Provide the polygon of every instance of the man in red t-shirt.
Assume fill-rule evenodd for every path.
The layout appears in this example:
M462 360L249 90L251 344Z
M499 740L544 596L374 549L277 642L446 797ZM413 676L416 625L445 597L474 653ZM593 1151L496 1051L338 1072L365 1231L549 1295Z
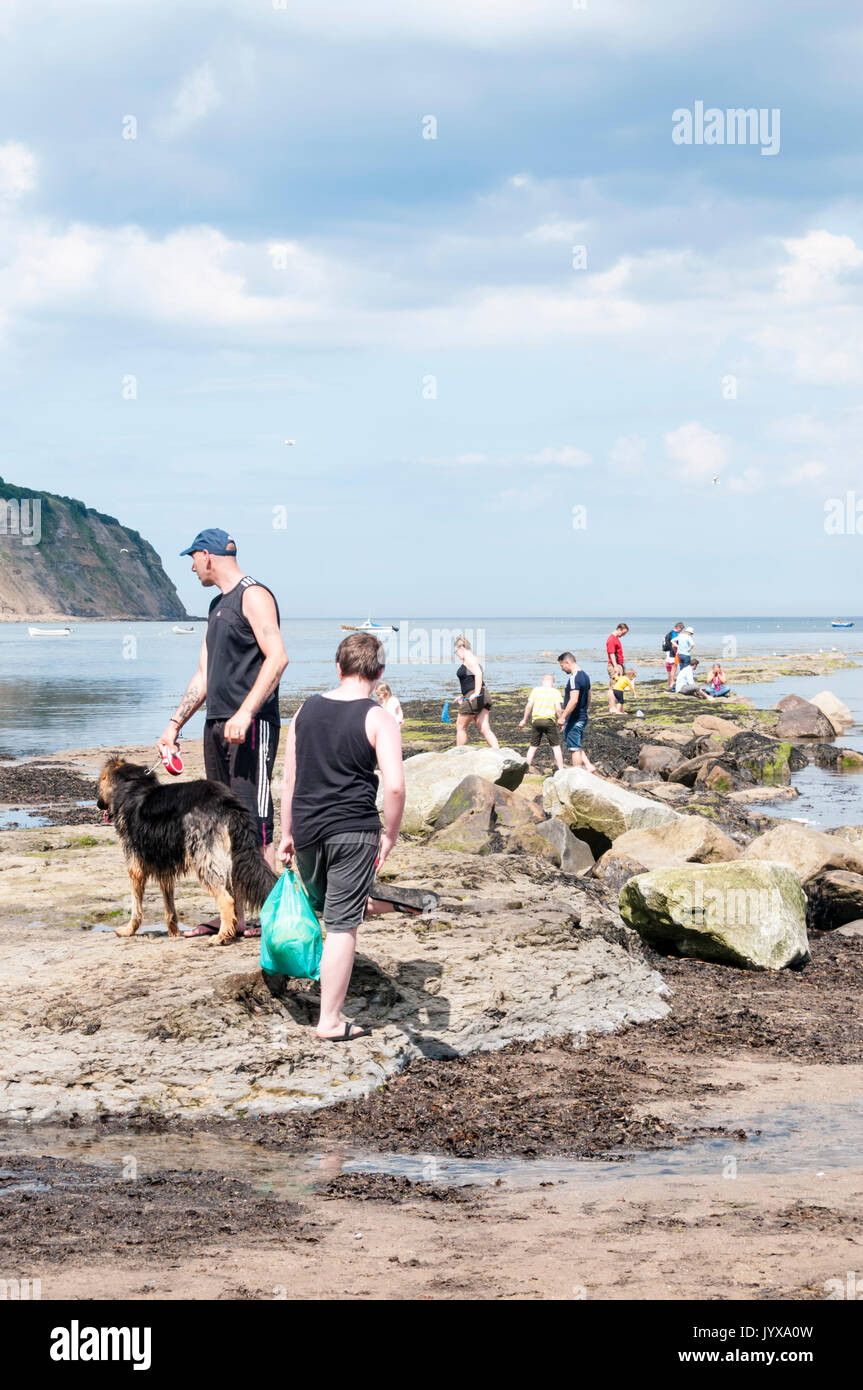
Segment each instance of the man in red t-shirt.
M624 673L624 660L621 637L630 631L627 623L621 622L609 636L606 644L609 680L612 681Z

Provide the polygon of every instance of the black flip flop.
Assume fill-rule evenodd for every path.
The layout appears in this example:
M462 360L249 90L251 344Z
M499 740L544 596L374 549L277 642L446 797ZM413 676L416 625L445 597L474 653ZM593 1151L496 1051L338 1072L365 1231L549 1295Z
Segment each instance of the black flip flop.
M365 1037L371 1036L371 1029L361 1025L355 1024L355 1020L348 1020L345 1025L343 1034L327 1038L319 1038L320 1041L335 1043L341 1043L349 1041L355 1041ZM361 1031L354 1032L350 1031L355 1027Z
M399 909L418 914L438 906L440 901L438 895L428 890L412 888L383 882L376 880L373 884L369 894L372 899L387 902Z

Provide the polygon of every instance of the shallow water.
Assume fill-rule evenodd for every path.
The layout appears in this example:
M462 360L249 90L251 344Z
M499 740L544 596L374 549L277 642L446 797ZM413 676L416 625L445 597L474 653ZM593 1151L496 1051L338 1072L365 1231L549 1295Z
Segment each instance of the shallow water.
M91 1129L9 1125L0 1130L0 1158L11 1154L73 1159L97 1166L112 1180L163 1170L213 1170L283 1198L298 1198L342 1173L388 1174L445 1185L531 1189L548 1182L584 1185L681 1176L751 1176L799 1173L811 1176L838 1170L855 1170L863 1166L863 1099L854 1103L788 1106L768 1113L753 1113L723 1121L727 1130L745 1130L745 1141L731 1133L684 1142L673 1148L636 1153L622 1151L606 1159L496 1157L467 1159L431 1154L376 1153L345 1145L281 1154L246 1141L199 1135L105 1134ZM14 1191L37 1190L41 1176L34 1170L33 1178L16 1171L16 1186L0 1187L0 1198Z
M11 828L34 828L47 825L52 823L50 817L31 810L2 807L0 811L0 830Z
M771 803L764 806L765 813L771 816L797 820L813 828L825 830L848 824L863 824L863 773L842 773L811 765L792 775L792 783L800 794L794 801Z
M168 622L74 622L72 636L53 642L30 638L26 624L0 623L0 756L11 758L75 748L150 743L160 734L195 669L205 624L197 622L194 635L174 635ZM482 654L492 692L535 683L544 669L558 671L554 659L561 650L573 650L592 679L606 680L605 639L618 620L616 614L605 618L484 618L464 613L451 616L374 615L399 624L399 635L387 640L387 678L400 698L450 697L456 692L455 661L441 660L441 648L450 646L446 635L465 631ZM863 642L863 625L847 631L831 631L828 619L725 618L693 619L698 653L706 662L721 656L733 639L740 659L754 659L777 652L859 651ZM290 662L280 685L287 700L333 683L335 650L342 635L340 621L357 622L357 615L346 612L342 618L286 619L281 626ZM624 648L637 667L639 655L660 655L662 637L675 619L668 618L630 618L631 630ZM860 692L856 702L863 720L863 670L836 673L855 678ZM854 704L830 676L813 689L829 687L854 708ZM188 738L200 737L203 719L199 713L187 726ZM768 687L767 705L776 700L778 685Z

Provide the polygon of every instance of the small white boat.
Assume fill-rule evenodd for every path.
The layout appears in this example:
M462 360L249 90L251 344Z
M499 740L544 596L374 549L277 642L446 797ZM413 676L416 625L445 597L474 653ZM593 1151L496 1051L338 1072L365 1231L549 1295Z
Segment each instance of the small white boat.
M186 635L195 633L196 629L194 627L172 626L172 632L176 634Z
M31 637L42 636L62 636L71 635L73 631L71 627L55 628L41 628L30 626L28 630Z
M362 624L355 625L341 624L341 631L365 631L372 632L379 634L398 632L399 628L394 625L375 623L369 618Z
M854 625L853 621L845 621L835 620L831 622L831 628L838 628L845 629L852 628Z

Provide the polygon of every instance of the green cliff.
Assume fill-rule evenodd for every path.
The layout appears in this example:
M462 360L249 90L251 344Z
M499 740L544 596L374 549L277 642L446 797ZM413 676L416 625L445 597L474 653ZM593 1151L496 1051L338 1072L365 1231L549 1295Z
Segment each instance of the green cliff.
M115 619L185 619L186 611L154 548L137 532L123 526L116 518L101 513L75 499L12 485L0 478L0 621L42 621L63 618Z

